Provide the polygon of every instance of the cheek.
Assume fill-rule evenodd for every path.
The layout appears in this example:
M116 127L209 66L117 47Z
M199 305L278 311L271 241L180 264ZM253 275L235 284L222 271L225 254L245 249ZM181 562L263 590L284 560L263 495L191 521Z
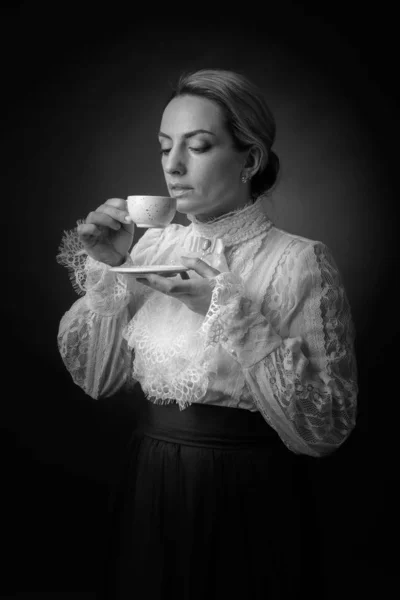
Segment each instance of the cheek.
M197 181L207 188L214 187L226 187L227 185L230 187L236 185L236 180L239 180L240 174L239 165L237 165L235 161L229 160L217 160L210 157L206 162L196 165L196 177Z

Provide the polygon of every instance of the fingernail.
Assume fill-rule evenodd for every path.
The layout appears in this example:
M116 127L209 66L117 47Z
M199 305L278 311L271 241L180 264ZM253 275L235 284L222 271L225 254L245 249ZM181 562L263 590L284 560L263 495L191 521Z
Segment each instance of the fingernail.
M131 219L130 215L126 215L124 219L125 222L132 222L132 217Z

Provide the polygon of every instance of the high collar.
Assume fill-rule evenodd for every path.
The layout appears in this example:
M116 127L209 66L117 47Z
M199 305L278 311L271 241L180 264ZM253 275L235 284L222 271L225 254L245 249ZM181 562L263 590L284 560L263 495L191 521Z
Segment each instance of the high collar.
M190 229L193 236L209 240L222 239L225 246L232 246L238 244L254 237L260 233L268 230L273 225L262 208L263 196L259 196L254 203L248 204L242 208L231 212L207 222L203 222L198 220L195 215L186 215L191 222Z

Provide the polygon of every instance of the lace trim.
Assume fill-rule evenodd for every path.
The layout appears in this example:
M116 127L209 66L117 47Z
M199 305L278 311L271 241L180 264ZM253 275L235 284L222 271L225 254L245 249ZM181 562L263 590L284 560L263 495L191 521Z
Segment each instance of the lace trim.
M203 331L207 339L207 347L214 347L220 344L237 360L243 368L249 368L261 360L274 349L281 344L282 338L276 333L260 311L254 301L246 297L244 286L239 278L230 273L224 273L217 277L210 308L203 325Z
M263 211L262 206L263 196L260 196L255 202L221 217L207 222L201 222L193 215L188 215L188 219L193 222L190 227L192 235L210 239L213 238L221 238L225 246L230 246L242 243L266 231L272 227L272 223Z
M199 330L203 317L191 311L181 301L154 291L146 302L135 315L126 328L123 335L135 353L133 368L133 377L139 381L146 396L153 402L160 403L176 401L182 410L193 402L198 402L206 395L212 370L209 366L205 355L204 338Z
M214 287L210 307L202 325L201 330L207 341L206 347L209 350L221 343L228 343L228 338L225 333L223 324L221 320L221 307L228 304L228 310L239 302L245 303L247 301L243 298L244 286L240 279L232 273L226 272L217 276L214 280Z
M74 289L80 295L87 295L88 304L93 311L104 316L112 316L129 304L131 293L128 287L127 279L124 275L111 272L109 266L95 260L88 255L82 244L76 229L65 232L56 259L59 264L68 268L71 281ZM133 263L129 255L124 265L128 266ZM83 221L78 221L78 225Z
M281 334L285 333L288 334L288 330L283 327L281 322L282 316L296 300L289 292L293 289L292 282L295 274L293 262L288 259L297 240L292 240L282 253L276 265L269 284L264 296L263 307L263 313L268 315L268 319L272 326L281 328Z
M268 231L264 231L260 234L257 234L254 239L250 240L246 246L246 257L243 258L242 246L235 246L226 258L230 267L231 271L239 275L243 280L247 280L253 270L255 257L259 252L267 235Z
M77 227L75 229L63 232L62 240L56 258L57 262L68 269L72 285L78 295L84 295L86 290L85 286L86 278L86 271L85 266L87 257L87 253L77 233ZM77 221L77 226L84 223L83 219Z

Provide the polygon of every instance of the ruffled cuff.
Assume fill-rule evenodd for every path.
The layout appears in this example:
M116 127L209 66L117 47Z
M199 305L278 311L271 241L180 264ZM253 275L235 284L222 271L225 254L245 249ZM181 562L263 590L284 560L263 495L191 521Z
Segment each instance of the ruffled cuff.
M240 278L229 272L219 274L216 278L210 306L201 329L207 338L206 346L210 348L219 344L237 360L243 368L249 368L265 358L269 354L282 344L282 339L276 332L250 299L246 298L243 284Z
M128 305L131 294L128 285L128 280L126 276L122 274L118 274L110 270L110 266L95 260L88 256L85 265L86 275L86 293L88 305L93 311L104 316L111 316L117 314ZM126 261L120 266L134 266L130 256L126 256Z
M64 232L56 262L68 268L71 281L76 292L81 295L86 295L88 306L96 313L105 316L111 316L117 314L130 302L130 292L126 276L112 271L109 265L95 260L88 255L80 240L76 229ZM133 261L128 253L122 266L133 266Z

